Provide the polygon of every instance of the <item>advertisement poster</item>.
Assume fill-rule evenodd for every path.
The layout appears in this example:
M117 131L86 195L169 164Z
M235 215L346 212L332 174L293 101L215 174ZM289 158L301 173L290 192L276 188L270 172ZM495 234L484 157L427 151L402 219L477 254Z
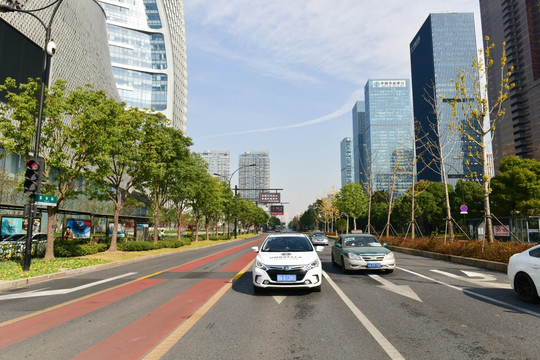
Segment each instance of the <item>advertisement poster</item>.
M66 222L66 227L70 227L73 233L73 237L76 238L90 238L91 230L91 220L69 219Z
M13 217L3 216L1 222L1 228L0 233L3 239L4 238L14 234L18 234L23 233L23 218L19 217Z
M33 221L34 225L32 229L32 233L35 234L40 232L41 226L41 222L39 218L35 218ZM22 229L22 233L27 233L28 227L28 218L24 218L23 220Z

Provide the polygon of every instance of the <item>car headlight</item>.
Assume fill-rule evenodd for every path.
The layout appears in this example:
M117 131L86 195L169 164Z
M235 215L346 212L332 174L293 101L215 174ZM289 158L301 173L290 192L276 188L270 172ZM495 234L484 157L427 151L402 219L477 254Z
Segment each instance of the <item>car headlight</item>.
M316 260L311 263L305 266L304 268L306 271L309 270L316 268L319 266L319 260Z
M351 252L349 252L348 255L349 259L354 260L361 260L362 258L358 254Z
M395 253L392 252L388 253L385 257L385 259L390 261L391 260L395 260L394 254Z
M258 260L256 260L255 263L255 267L258 268L259 268L266 271L267 269L266 265L261 262Z

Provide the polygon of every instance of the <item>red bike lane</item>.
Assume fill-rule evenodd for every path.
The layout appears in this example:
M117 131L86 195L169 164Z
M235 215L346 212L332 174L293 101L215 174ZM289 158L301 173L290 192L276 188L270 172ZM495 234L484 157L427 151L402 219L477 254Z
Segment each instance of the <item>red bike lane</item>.
M217 292L228 283L232 281L232 278L203 279L164 304L146 314L104 340L81 353L75 358L80 359L96 358L105 359L133 359L140 358L154 347L172 331L178 327ZM126 284L85 297L51 309L50 311L40 312L33 316L27 316L0 324L0 350L84 315L92 312L156 285L166 282L166 279L143 278ZM259 239L249 243L202 258L162 272L188 272L231 254L256 244L263 239ZM239 272L249 264L255 257L256 253L247 253L223 267L219 272Z

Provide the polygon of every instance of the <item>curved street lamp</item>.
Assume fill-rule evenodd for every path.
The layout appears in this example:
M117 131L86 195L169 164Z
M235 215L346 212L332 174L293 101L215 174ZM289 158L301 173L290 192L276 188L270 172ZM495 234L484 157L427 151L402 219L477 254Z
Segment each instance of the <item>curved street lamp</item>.
M248 165L242 166L237 169L232 173L227 181L230 187L233 175L241 169L245 168L250 167L256 166L255 162L254 164L250 164ZM235 216L234 229L234 238L237 239L237 229L238 221L237 216ZM237 196L237 191L239 190L237 185L235 185L234 190L234 197L236 200ZM213 174L220 177L224 177L221 174L215 173Z
M51 32L53 20L59 7L64 0L56 0L41 8L28 10L3 4L0 4L0 13L18 12L30 15L36 19L42 25L46 32L45 41L43 48L43 69L41 79L41 88L39 102L39 108L36 126L36 133L33 158L38 159L39 155L42 120L45 95L45 88L48 83L50 72L50 58L56 51L56 46L51 38ZM29 271L31 260L31 251L34 214L37 210L35 206L35 194L31 192L30 197L28 217L28 223L24 264L23 271ZM39 17L35 13L52 7L54 7L50 18L47 24Z

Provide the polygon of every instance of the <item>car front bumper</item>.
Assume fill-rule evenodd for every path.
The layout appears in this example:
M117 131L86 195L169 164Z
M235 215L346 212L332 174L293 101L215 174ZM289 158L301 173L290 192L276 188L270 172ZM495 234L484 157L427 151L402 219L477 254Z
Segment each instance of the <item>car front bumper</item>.
M293 273L282 271L271 270L270 273L260 268L253 268L253 285L262 288L312 288L320 286L322 282L322 269L320 268L311 269L306 272L295 272L296 277L296 281L277 281L277 275L292 275Z
M394 270L396 266L395 260L371 261L357 260L353 260L346 257L344 258L345 266L346 270Z

